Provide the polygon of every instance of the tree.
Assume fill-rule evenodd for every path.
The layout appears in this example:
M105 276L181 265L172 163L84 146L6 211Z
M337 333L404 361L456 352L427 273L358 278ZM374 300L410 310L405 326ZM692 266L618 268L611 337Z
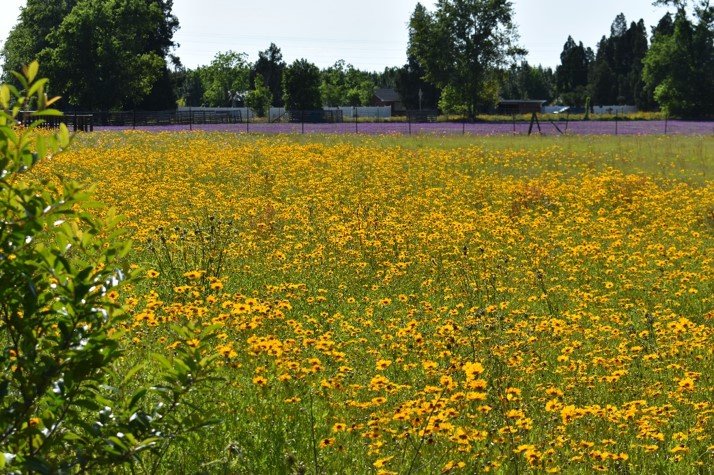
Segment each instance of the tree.
M436 109L439 103L441 90L429 82L423 79L426 73L424 69L418 61L413 55L408 55L407 62L403 67L399 69L396 81L396 89L402 98L403 102L408 109L416 110L423 109Z
M54 92L61 94L72 106L90 109L111 109L152 107L157 108L175 107L167 64L168 53L174 46L172 38L178 27L178 20L171 12L174 0L106 0L101 2L89 0L50 2L43 0L29 0L20 17L20 22L13 30L4 49L5 68L12 68L38 58L42 61L52 82ZM52 17L41 11L49 7Z
M624 14L619 14L615 19L611 27L611 33L609 38L604 36L598 45L598 50L590 70L590 91L594 104L635 104L642 108L648 108L651 103L645 90L641 79L643 66L642 62L648 50L647 32L643 20L636 23L631 23L628 29Z
M386 67L381 73L374 73L374 82L376 87L381 88L389 88L396 89L399 76L401 68L394 66L390 67Z
M674 33L674 21L671 12L667 12L660 20L656 26L652 27L652 41L656 34L671 35Z
M465 106L468 116L472 119L479 105L490 105L493 97L488 86L494 79L496 69L507 63L508 59L526 52L515 46L516 28L512 20L513 10L511 2L506 0L439 0L434 13L430 13L421 4L417 4L409 22L409 41L408 54L413 55L425 69L425 79L441 89L450 86L450 95Z
M684 117L702 117L714 115L714 7L709 6L709 2L701 1L694 9L698 21L695 25L688 17L685 8L687 2L677 2L678 10L674 21L672 34L667 34L666 27L655 33L650 49L645 59L643 75L646 86L654 91L655 99L662 109L671 114Z
M567 105L575 106L584 104L587 95L588 77L588 69L594 58L594 54L590 48L584 48L582 41L577 45L571 35L569 36L564 46L561 56L561 63L556 69L556 85L557 93L561 101Z
M269 111L273 98L270 90L266 85L261 75L257 75L255 78L255 85L253 89L248 92L245 99L246 106L252 109L258 117L265 117Z
M203 102L203 97L205 90L202 80L201 67L194 70L181 67L176 69L172 74L177 102L182 106L190 106L194 107L201 106Z
M501 97L504 99L538 99L549 101L553 99L555 91L554 74L552 69L540 66L534 67L524 61L517 65L515 64L505 71L501 86Z
M375 78L377 75L362 71L350 64L346 64L344 60L338 60L335 64L321 71L321 89L322 103L331 107L346 105L354 106L367 105L373 96L375 85Z
M245 53L230 51L217 53L209 66L199 69L204 89L203 102L207 105L213 107L228 107L235 106L237 102L242 102L244 96L249 89L250 66Z
M598 50L594 62L591 66L590 75L590 94L594 104L603 105L605 104L610 105L617 103L617 77L611 66L607 56L607 48L608 40L604 35L598 45Z
M313 110L322 108L322 102L320 88L321 82L320 71L317 66L304 59L295 60L295 61L285 69L283 76L283 88L284 94L283 98L286 109L295 111L300 110Z
M0 54L3 59L3 81L16 82L15 78L11 75L11 71L19 71L23 65L28 64L38 56L39 52L51 46L47 38L51 32L59 27L63 20L80 0L59 0L49 2L45 0L27 0L26 5L21 9L18 22L10 32Z
M279 107L283 106L282 76L286 65L283 59L281 51L274 43L271 43L268 49L259 53L259 57L253 67L251 74L251 84L254 88L254 80L259 75L263 77L265 84L270 90L273 100L273 105Z
M345 100L347 88L345 66L345 60L338 60L335 64L321 71L321 81L320 90L322 103L330 107L340 106L346 104Z

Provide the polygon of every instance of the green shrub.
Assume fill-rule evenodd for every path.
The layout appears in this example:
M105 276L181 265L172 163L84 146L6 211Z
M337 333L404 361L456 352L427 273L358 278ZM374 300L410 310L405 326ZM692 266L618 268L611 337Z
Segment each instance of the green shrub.
M210 423L201 407L183 403L191 392L212 381L213 359L204 355L213 329L175 328L179 341L192 343L177 346L171 358L155 355L156 366L149 375L142 366L132 367L121 359L123 338L120 329L126 315L117 301L123 286L134 280L123 261L131 245L118 225L120 218L109 208L101 219L88 211L102 206L91 200L91 192L74 183L65 183L59 188L30 178L28 173L38 161L65 150L72 140L64 124L55 133L40 130L43 122L36 117L62 115L49 107L56 99L47 99L44 89L47 79L36 80L39 66L35 62L16 75L23 91L8 85L0 86L0 453L0 472L76 473L126 465L138 466L145 472L155 472L171 442ZM18 126L18 119L35 121L28 126ZM31 104L37 107L37 112L21 112Z

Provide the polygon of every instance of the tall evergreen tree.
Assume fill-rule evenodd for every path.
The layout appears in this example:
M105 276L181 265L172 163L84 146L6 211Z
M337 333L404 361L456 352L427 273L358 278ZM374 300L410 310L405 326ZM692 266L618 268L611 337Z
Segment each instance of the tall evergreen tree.
M624 14L619 14L615 19L611 27L611 33L609 37L603 37L599 43L595 59L590 68L590 92L594 104L635 104L642 108L646 108L650 102L646 93L643 88L641 76L643 66L642 62L648 50L647 32L643 20L636 23L631 23L628 29Z
M576 43L572 36L569 36L565 44L560 57L562 62L556 69L556 89L561 101L567 105L576 106L583 106L586 100L588 81L588 73L589 67L594 59L594 54L590 48L585 48L582 42Z

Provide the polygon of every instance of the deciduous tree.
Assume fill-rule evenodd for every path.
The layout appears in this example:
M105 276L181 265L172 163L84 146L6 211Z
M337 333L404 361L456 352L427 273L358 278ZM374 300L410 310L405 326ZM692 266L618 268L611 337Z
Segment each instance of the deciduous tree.
M516 46L517 34L513 18L513 7L511 2L506 0L439 0L433 13L418 3L410 19L408 54L413 55L424 68L426 80L442 89L450 87L450 97L464 105L469 117L473 117L479 105L490 105L493 99L489 85L493 83L496 69L507 63L511 59L526 52Z
M267 50L259 52L258 60L255 62L251 76L251 84L254 84L254 80L259 74L263 77L265 85L269 88L273 99L273 105L279 108L283 106L282 76L287 64L283 60L282 51L272 42Z
M63 96L72 106L89 109L155 108L175 107L166 59L174 44L172 38L178 27L178 20L171 12L174 0L63 0L56 2L41 0L29 0L20 15L20 21L12 31L4 48L5 70L16 68L37 58L41 59L53 86L53 91Z
M700 1L695 8L696 24L689 19L685 7L687 2L677 2L678 10L674 21L672 33L668 35L665 29L661 32L655 33L651 47L645 59L644 80L648 87L653 89L655 100L666 111L671 114L686 117L701 117L714 115L714 7L710 6L708 1Z
M273 98L270 90L266 85L261 75L257 75L254 80L254 88L247 93L245 100L246 106L252 109L258 117L265 117L269 111Z
M317 66L303 58L295 61L285 69L283 76L283 87L284 95L283 97L286 109L295 111L302 110L313 110L322 108L322 102L320 89L321 81L320 71Z
M209 66L200 68L200 73L204 89L203 102L207 105L213 107L230 107L241 101L249 89L250 66L245 53L239 53L230 51L217 53Z

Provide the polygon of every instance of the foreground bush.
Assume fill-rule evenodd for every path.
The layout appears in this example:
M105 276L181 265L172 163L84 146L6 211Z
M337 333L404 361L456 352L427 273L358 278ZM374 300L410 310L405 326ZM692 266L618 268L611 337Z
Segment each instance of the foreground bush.
M200 407L188 404L185 396L211 379L212 358L202 356L211 329L198 332L177 326L176 335L196 342L176 349L172 360L156 354L157 367L149 379L141 366L127 367L122 361L121 333L118 326L127 316L115 300L124 287L134 279L128 274L124 260L130 247L113 209L103 209L103 219L89 212L101 206L91 200L91 191L71 181L55 187L46 181L29 180L28 173L40 160L50 159L70 145L71 137L64 124L56 133L41 132L42 120L36 120L26 127L17 127L18 119L25 123L37 116L55 116L61 113L48 108L56 99L48 100L44 93L45 79L36 80L38 65L34 63L15 76L24 88L21 92L8 84L0 86L0 307L0 471L14 472L67 473L106 470L111 466L134 465L145 472L154 472L171 442L209 423ZM35 113L20 112L28 107L37 107Z

